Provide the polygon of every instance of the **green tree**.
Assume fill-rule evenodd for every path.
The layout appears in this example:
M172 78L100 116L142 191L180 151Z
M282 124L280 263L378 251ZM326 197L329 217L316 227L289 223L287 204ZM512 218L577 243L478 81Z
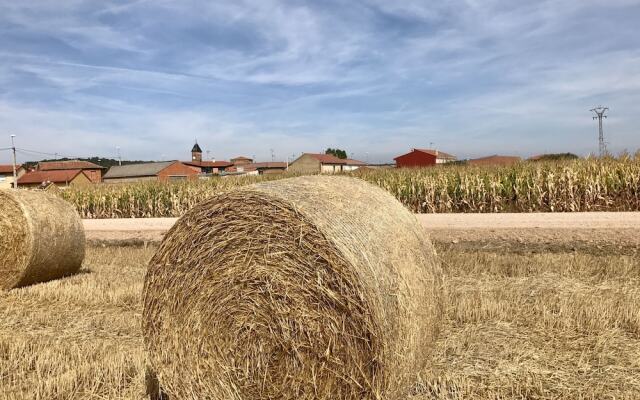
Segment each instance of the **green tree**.
M549 161L566 160L570 160L579 159L579 156L576 155L572 153L553 153L549 154L544 154L537 156L532 160L535 161Z
M339 149L328 148L325 152L325 154L329 154L341 159L346 159L347 157L347 153L345 150Z

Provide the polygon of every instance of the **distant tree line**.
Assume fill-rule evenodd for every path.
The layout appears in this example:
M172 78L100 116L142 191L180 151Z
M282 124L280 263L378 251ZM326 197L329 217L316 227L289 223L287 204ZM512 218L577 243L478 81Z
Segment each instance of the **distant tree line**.
M566 152L568 153L558 153L544 154L534 158L531 160L538 161L547 161L568 160L572 160L577 159L580 157L575 154L571 153Z
M103 167L108 168L119 165L119 161L116 159L96 157L84 158L65 158L49 159L44 159L40 161L29 161L22 164L28 169L34 169L39 162L71 161L85 161L93 163ZM134 161L130 160L128 161L122 160L122 165L145 163L153 162L151 161L139 161L141 160Z
M329 148L325 151L325 155L326 154L332 155L340 159L348 159L346 150Z

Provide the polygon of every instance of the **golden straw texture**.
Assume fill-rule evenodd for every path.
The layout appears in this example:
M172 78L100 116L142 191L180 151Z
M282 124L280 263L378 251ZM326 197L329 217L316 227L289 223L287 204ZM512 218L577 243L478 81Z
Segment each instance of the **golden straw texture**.
M442 319L441 270L431 243L416 218L387 192L360 180L344 177L312 176L262 183L220 194L194 207L170 230L148 268L144 290L143 332L149 360L165 392L173 399L398 399L406 395L410 385L426 365Z
M75 273L82 266L85 250L85 237L81 220L71 204L55 196L42 192L15 190L1 190L0 195L0 289L9 289L47 281Z

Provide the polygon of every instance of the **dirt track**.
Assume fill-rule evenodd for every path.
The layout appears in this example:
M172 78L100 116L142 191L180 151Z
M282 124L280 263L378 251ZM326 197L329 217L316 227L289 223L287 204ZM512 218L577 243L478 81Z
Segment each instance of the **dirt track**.
M430 233L433 241L442 246L452 246L491 251L501 250L515 252L571 251L586 250L590 252L636 254L640 253L640 212L617 213L609 212L600 213L538 213L504 214L421 214L416 216ZM84 220L87 238L91 243L100 244L136 245L159 242L165 233L175 222L176 218L152 218L150 219L122 219Z

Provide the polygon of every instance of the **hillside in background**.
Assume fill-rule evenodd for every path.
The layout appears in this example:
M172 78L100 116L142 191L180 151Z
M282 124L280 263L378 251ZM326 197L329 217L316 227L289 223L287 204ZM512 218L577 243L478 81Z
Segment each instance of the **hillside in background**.
M79 158L75 159L67 158L45 159L38 161L33 161L25 162L24 164L28 169L35 168L38 162L57 161L66 161L77 160L90 162L99 165L108 169L113 166L117 166L120 162L116 159L105 158L95 157L88 158ZM122 160L122 165L145 163L154 162L152 161L130 160L128 161Z

